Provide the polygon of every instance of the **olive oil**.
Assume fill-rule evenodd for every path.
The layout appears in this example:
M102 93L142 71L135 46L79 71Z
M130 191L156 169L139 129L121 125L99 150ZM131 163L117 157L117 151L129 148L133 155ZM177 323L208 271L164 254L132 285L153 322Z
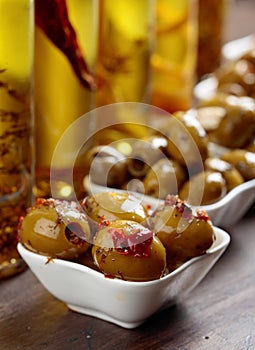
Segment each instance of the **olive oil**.
M51 196L50 176L51 162L54 150L65 131L75 120L91 110L92 106L93 91L82 84L78 78L69 59L50 39L37 25L35 31L35 112L36 158L36 182L35 193L37 197L46 197ZM98 13L97 0L66 0L68 18L75 32L83 57L91 72L93 72L96 52L97 40L97 23ZM72 154L76 151L74 139L66 139L64 142L66 151L61 153L54 163L52 173L56 179L52 179L52 184L55 188L54 195L59 198L63 198L70 199L76 196L70 183L66 182L65 178L65 174L72 170L72 165L73 161ZM74 177L74 181L78 180L79 186L77 196L82 196L82 190L81 179L85 174L85 170L82 161L76 160L79 165L79 172L75 170ZM84 132L84 137L91 132L89 122Z
M0 215L1 219L0 228L0 278L9 276L23 269L25 265L20 258L16 249L17 241L17 229L19 217L25 214L27 207L31 206L32 196L33 160L32 141L32 127L33 123L32 92L33 48L33 2L28 0L0 0L0 12L1 16L0 23Z
M156 0L156 49L151 61L153 71L152 84L152 104L157 106L171 113L180 110L186 110L191 107L193 100L193 90L196 79L197 41L198 41L197 10L197 0Z

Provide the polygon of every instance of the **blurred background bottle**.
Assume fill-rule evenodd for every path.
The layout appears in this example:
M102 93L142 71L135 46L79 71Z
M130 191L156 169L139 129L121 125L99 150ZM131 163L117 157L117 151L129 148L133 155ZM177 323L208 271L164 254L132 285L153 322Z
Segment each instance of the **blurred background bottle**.
M93 88L90 81L94 68L96 54L98 22L98 0L45 0L36 2L35 54L35 126L36 148L36 177L35 196L40 197L51 197L51 186L54 186L54 195L59 198L70 199L83 196L83 189L82 180L85 174L85 168L82 156L76 160L74 172L74 189L72 184L65 181L65 173L69 172L73 162L72 155L73 140L66 140L66 150L58 157L58 161L54 163L53 178L50 185L50 171L52 155L56 146L66 129L79 117L91 110L93 97ZM89 122L84 132L84 136L91 132Z
M154 55L152 57L152 67L153 71L152 82L152 104L157 106L169 112L173 112L179 110L186 110L191 107L193 100L193 90L196 79L197 45L198 43L198 4L197 0L156 0L156 47Z
M198 49L197 72L197 76L198 80L205 75L212 72L220 66L221 60L221 53L222 45L224 41L226 12L227 8L227 0L199 0L199 15L198 19L199 23L199 34Z
M151 73L150 58L153 51L155 42L154 28L155 0L114 0L100 0L99 41L97 61L96 69L98 82L95 105L97 107L120 102L138 102L151 103ZM97 143L107 142L108 143L124 136L140 136L144 133L144 128L135 127L132 123L132 116L129 116L131 125L121 124L122 119L127 119L125 115L117 115L115 121L116 122L120 121L120 125L103 131L94 136Z
M32 89L34 17L33 0L0 0L0 156L0 239L0 278L8 277L23 270L25 266L16 249L17 241L17 229L19 217L25 214L26 208L30 206L32 202L33 160L33 144L32 131L33 121Z

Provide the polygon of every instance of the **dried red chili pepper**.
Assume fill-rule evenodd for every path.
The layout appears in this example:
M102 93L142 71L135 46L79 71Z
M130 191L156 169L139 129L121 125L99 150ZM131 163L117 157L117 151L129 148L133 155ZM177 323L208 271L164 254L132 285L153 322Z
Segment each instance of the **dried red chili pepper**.
M95 88L95 79L89 70L84 58L82 51L78 43L75 31L69 20L66 0L35 0L35 23L45 34L52 42L57 47L66 55L75 73L80 81L86 88L93 89Z

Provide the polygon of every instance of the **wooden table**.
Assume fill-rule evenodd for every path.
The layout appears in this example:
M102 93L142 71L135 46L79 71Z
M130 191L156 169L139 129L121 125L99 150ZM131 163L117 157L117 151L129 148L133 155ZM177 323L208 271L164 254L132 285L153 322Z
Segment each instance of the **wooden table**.
M79 314L68 310L64 304L57 300L46 291L29 270L11 279L0 282L0 350L96 350L130 349L137 350L255 350L255 205L240 223L229 229L232 239L229 247L224 255L199 286L191 293L189 297L177 305L154 316L140 327L132 330L127 330L101 320ZM227 39L234 39L253 32L255 13L255 0L235 0L233 4L231 15L227 28Z

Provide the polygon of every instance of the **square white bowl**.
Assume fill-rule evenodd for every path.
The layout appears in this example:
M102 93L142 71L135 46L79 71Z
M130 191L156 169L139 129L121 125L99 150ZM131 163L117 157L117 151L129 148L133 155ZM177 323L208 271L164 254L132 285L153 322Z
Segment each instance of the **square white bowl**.
M108 321L125 328L134 328L140 325L153 314L174 304L195 288L221 256L227 247L230 241L230 237L228 233L219 228L214 227L214 231L216 239L212 247L204 255L192 259L181 266L171 273L157 280L146 282L133 282L116 279L110 279L106 277L101 273L81 264L59 259L54 259L50 260L45 256L34 253L25 248L21 243L18 243L18 250L20 254L35 275L45 288L54 296L65 303L70 309L86 315L93 316Z

